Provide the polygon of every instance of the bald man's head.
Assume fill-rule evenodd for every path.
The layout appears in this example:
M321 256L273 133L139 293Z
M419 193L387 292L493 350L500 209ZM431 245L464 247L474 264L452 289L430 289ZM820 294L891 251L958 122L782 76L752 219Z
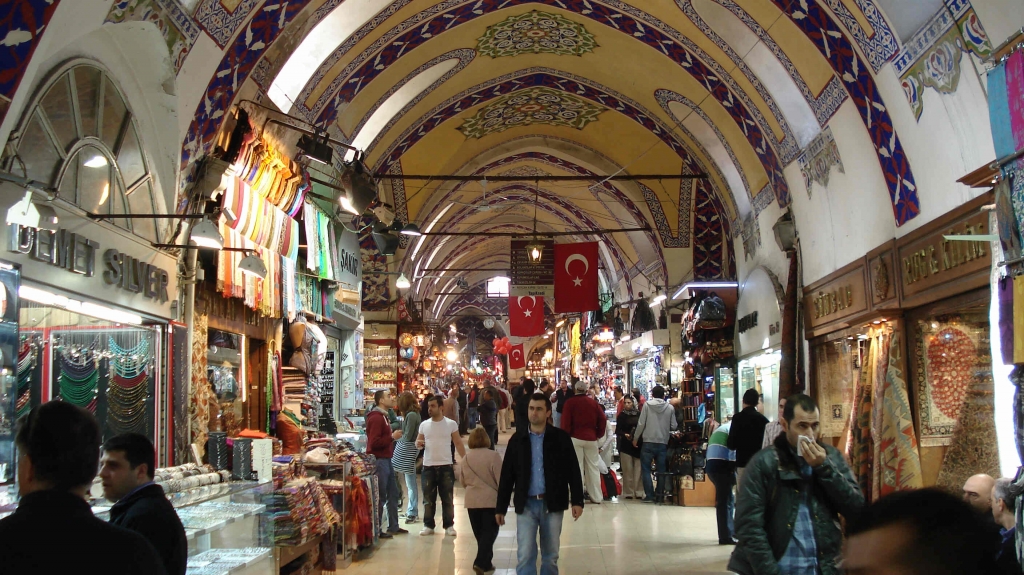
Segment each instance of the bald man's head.
M963 487L963 500L973 506L977 512L991 514L991 494L995 481L992 477L986 474L979 474L971 477L966 481Z

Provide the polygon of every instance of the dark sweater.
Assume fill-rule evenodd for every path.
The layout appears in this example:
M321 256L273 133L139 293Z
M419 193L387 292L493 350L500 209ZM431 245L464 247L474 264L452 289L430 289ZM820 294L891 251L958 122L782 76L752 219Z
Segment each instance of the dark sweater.
M184 528L173 506L167 499L162 488L155 484L151 484L136 491L116 503L110 511L110 523L130 530L144 536L157 551L168 575L185 575L188 547Z
M479 400L478 409L477 407L481 425L486 426L497 426L497 421L496 417L497 413L497 408L495 402L490 400Z
M2 560L1 572L8 573L43 575L64 575L70 573L117 573L121 575L155 575L166 574L164 567L152 545L141 535L101 520L94 515L86 501L70 492L42 491L23 496L16 512L0 521L0 556Z
M583 507L583 488L581 475L571 438L567 433L551 425L547 425L543 441L543 457L545 490L544 499L549 512L562 512L569 508L570 502L575 506ZM503 462L495 513L506 515L511 501L514 505L517 514L521 514L525 510L530 483L532 464L532 449L528 426L523 433L517 433L510 438Z
M631 415L623 411L618 415L615 432L617 437L617 444L620 454L624 454L636 458L640 457L642 442L638 441L638 447L633 446L634 435L639 419L640 414L637 412ZM628 439L624 436L628 434L630 436Z
M729 434L727 448L736 451L736 467L745 467L749 461L762 447L764 431L768 421L766 417L757 411L755 406L748 406L734 416Z

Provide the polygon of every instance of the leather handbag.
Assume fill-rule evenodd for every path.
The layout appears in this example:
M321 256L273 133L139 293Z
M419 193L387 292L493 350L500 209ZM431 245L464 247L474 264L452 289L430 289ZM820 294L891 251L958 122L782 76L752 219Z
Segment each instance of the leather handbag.
M726 316L726 311L724 302L716 293L712 292L698 304L696 316L698 329L717 329L725 326Z

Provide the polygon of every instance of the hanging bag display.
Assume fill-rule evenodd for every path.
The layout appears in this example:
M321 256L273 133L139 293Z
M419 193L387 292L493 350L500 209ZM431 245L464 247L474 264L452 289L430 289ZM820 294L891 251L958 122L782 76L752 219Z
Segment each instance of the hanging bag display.
M726 321L726 311L724 302L716 293L712 292L699 303L696 314L697 323L697 327L704 330L711 329L717 329L723 327Z

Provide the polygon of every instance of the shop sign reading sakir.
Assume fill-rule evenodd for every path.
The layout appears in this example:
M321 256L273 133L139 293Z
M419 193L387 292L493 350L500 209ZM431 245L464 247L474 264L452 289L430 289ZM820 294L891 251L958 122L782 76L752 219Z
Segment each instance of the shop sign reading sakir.
M9 224L9 241L8 250L86 277L95 277L97 255L101 245L81 234L62 229L55 232ZM112 248L104 251L102 255L103 268L102 277L104 283L132 293L140 293L147 298L165 302L169 299L168 286L170 281L169 272Z

